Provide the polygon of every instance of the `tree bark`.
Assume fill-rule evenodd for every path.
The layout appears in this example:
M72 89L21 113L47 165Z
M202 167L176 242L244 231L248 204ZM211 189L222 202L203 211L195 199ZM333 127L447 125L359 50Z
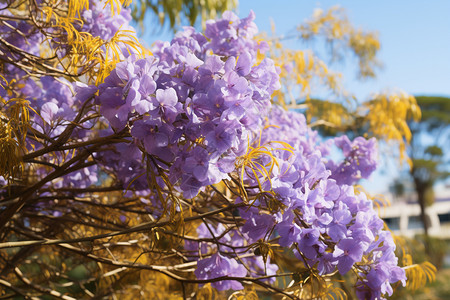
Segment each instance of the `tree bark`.
M425 234L424 241L425 253L429 256L431 255L431 251L429 243L429 220L427 217L425 209L426 207L426 201L425 194L427 190L428 187L420 182L418 179L414 179L414 182L420 208L420 218L422 222L424 230L424 236Z

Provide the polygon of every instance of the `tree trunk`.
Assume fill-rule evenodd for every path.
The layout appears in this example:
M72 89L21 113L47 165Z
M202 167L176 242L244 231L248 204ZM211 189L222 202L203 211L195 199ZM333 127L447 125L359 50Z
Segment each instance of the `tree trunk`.
M420 218L422 222L424 230L425 237L424 238L424 242L425 252L429 257L431 254L431 252L429 240L429 219L427 218L425 210L426 206L426 199L425 194L427 190L427 185L421 184L421 182L420 181L415 179L414 182L420 208Z
M429 228L428 219L425 212L426 203L425 194L425 190L418 190L417 192L418 200L420 207L420 218L422 222L426 238L428 238L429 233L428 232Z

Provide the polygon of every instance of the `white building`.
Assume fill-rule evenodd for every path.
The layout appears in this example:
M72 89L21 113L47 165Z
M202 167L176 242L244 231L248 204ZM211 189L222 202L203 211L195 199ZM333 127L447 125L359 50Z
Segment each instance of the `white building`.
M379 213L381 218L386 222L388 226L395 234L410 237L424 232L420 216L420 206L416 203L408 203L395 203L390 206L381 208ZM450 198L444 199L436 199L435 203L431 206L426 208L426 214L430 224L429 235L445 239L450 239Z

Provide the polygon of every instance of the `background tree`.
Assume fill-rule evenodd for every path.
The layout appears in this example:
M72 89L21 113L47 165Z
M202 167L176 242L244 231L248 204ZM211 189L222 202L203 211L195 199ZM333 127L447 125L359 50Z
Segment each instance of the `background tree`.
M430 225L425 213L425 208L434 203L435 196L434 191L434 187L437 182L447 179L449 175L449 155L447 150L450 143L450 99L445 97L418 96L416 98L422 111L422 119L418 122L412 122L409 124L412 131L412 140L409 149L413 165L410 171L410 176L412 177L419 204L421 209L421 217L426 235L428 236L428 229Z
M139 0L141 1L132 2L132 10L133 16L139 23L143 30L144 19L147 27L149 25L151 18L163 28L167 25L174 30L182 24L194 26L199 20L204 27L205 20L214 19L224 11L235 9L238 2L237 0L171 0L167 1L161 0ZM161 27L156 26L157 29Z
M403 196L405 195L405 184L401 181L398 179L397 178L389 188L391 192L397 200Z

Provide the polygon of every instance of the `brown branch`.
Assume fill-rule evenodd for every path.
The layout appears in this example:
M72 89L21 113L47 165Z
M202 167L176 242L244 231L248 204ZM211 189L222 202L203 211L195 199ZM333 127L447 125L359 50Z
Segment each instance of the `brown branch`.
M148 222L126 229L120 231L116 231L108 233L96 235L88 237L79 238L71 239L46 239L27 241L12 242L8 242L0 243L0 249L7 248L28 246L35 245L44 245L65 244L69 244L73 243L93 241L99 239L108 238L121 235L143 231L147 231L156 228L163 227L173 223L168 217L164 221ZM212 211L207 212L202 214L191 217L185 218L183 222L190 222L214 215L232 209L246 205L243 203L239 203L223 208Z
M61 244L60 247L70 250L99 262L120 267L143 269L159 272L167 276L180 282L189 283L194 283L198 284L215 282L227 280L234 280L246 283L249 282L259 285L269 290L283 295L292 299L298 298L285 292L281 289L272 286L260 280L269 279L275 277L291 276L295 273L290 273L271 275L261 276L253 278L254 277L240 277L224 276L208 279L189 279L179 276L171 271L176 271L181 268L195 266L198 262L191 262L174 266L164 266L146 265L134 263L121 262L106 258L100 257L82 250L71 245Z
M91 151L85 150L81 153L70 160L35 184L23 191L21 194L20 200L6 208L0 215L0 231L16 212L21 209L27 200L29 200L33 193L46 184L54 179L62 176L67 173L68 170L72 170L75 168L70 166L77 162L84 161L91 154L93 149Z
M36 290L42 293L50 295L59 299L70 300L76 300L75 298L68 296L62 294L56 291L49 288L43 287L39 285L32 283L29 279L25 277L18 267L14 267L14 272L18 278L28 286L35 290Z
M43 155L50 152L56 151L68 141L74 130L84 114L88 108L89 103L93 98L86 101L81 108L79 112L75 118L65 129L54 143L47 147L27 154L23 156L23 162Z
M7 281L1 278L0 279L0 285L5 286L3 287L8 288L20 295L24 297L24 299L40 300L36 297L32 297L27 294L25 290L24 292L23 290L16 287L14 285Z

